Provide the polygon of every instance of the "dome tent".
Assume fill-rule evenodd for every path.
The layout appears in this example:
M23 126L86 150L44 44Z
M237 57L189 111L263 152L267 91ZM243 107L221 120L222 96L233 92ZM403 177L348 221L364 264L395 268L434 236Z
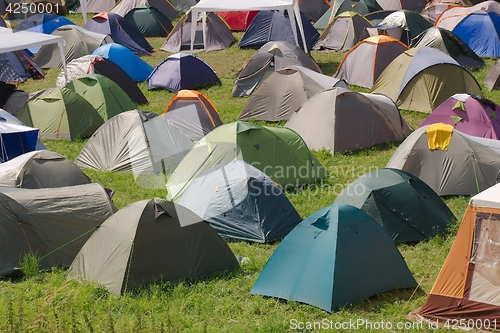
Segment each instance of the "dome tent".
M7 187L13 187L33 189L44 188L49 188L80 185L91 183L90 178L85 175L78 167L65 157L57 153L47 150L38 150L29 152L23 154L4 163L0 163L0 186Z
M65 87L77 93L88 101L97 111L105 121L122 112L132 110L136 107L134 103L126 93L112 80L100 74L89 74L77 78L68 83Z
M29 126L35 126L40 129L40 137L43 139L60 139L73 140L77 138L86 138L91 136L104 122L102 117L88 101L73 91L66 88L54 88L46 90L42 93L28 100L17 116L21 121Z
M302 219L285 195L267 175L243 161L234 160L229 162L216 165L206 170L195 179L189 186L178 201L178 203L190 209L209 223L221 236L226 238L261 243L268 243L284 238Z
M179 18L179 14L170 1L166 0L119 0L113 8L109 12L115 13L123 17L124 17L131 11L135 8L139 6L146 6L153 7L160 11L164 15L172 21Z
M343 307L355 303L379 293L398 288L412 288L418 285L394 243L378 224L364 212L352 206L346 205L332 205L316 212L297 225L281 242L269 259L251 290L251 294L275 297L310 304L331 313L339 310Z
M359 208L370 216L382 227L395 243L422 241L445 233L450 224L456 220L453 214L440 197L428 186L418 178L402 170L382 168L366 173L351 183L336 197L334 204L340 205L345 204Z
M180 281L205 278L237 269L239 265L235 256L229 247L209 225L188 209L180 205L160 199L156 198L149 200L142 200L127 206L108 218L90 238L77 255L67 273L67 279L86 280L96 282L102 285L111 292L117 294L142 287L160 281Z
M191 54L183 53L178 53L169 56L160 63L152 72L148 78L148 89L166 89L175 92L184 89L196 89L221 83L214 70L205 62L199 58Z
M173 27L171 19L164 14L158 9L154 7L142 5L136 7L127 13L124 17L127 20L131 23L141 32L143 36L152 37L166 37L172 31Z
M286 42L269 42L262 46L248 62L238 76L233 87L232 97L244 97L249 96L258 85L274 71L283 68L287 66L298 65L320 73L321 69L316 63L311 56L293 44Z

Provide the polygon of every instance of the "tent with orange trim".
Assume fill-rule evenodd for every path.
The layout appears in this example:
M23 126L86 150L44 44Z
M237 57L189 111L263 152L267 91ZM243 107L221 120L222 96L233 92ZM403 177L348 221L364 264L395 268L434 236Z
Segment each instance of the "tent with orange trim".
M176 126L189 138L194 142L200 139L222 123L216 108L209 98L200 92L193 90L179 90L173 97L171 101L165 110L163 116L172 122Z
M383 71L395 58L408 49L406 45L393 37L382 35L377 36L373 36L363 40L354 46L342 59L334 77L345 80L347 83L356 85L367 88L371 88L373 84Z
M433 320L444 320L458 318L467 322L472 319L476 323L490 324L490 329L499 329L491 325L500 322L500 273L498 258L500 239L500 183L476 195L470 199L469 204L456 237L445 262L424 304L415 311L416 315Z

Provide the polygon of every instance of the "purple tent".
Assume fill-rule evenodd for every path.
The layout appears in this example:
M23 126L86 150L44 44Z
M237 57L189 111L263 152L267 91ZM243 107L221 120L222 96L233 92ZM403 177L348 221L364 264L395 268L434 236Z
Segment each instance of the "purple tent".
M141 33L134 25L118 14L104 12L96 15L85 24L84 28L90 31L111 35L114 42L124 46L139 55L149 55L153 48L144 37Z
M455 94L446 100L435 109L423 122L420 127L436 123L443 123L453 125L459 131L466 134L474 136L492 139L500 139L500 106L491 101L480 96L465 94Z
M189 89L193 90L204 87L222 83L214 71L209 65L199 58L193 55L184 53L177 53L168 57L157 66L148 78L148 89L166 89L175 92L184 89Z

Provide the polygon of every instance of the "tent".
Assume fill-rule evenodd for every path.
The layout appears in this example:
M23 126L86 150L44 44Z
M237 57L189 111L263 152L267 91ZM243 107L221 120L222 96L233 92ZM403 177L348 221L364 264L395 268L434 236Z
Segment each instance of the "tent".
M312 70L321 73L321 70L312 57L296 46L287 42L269 42L260 48L245 66L238 76L233 87L232 96L237 97L244 97L249 96L260 83L272 73L276 70L283 68L287 66L298 65Z
M109 12L116 4L117 0L79 0L80 4L75 13L82 13L84 18L84 23L86 23L86 17L87 17L86 13L94 13Z
M173 29L172 20L164 14L158 9L155 7L147 6L143 6L145 5L136 7L127 13L124 18L134 25L142 34L144 36L151 36L166 37Z
M466 7L461 13L454 13L452 14L447 11L443 12L434 25L452 31L466 43L476 54L482 57L500 57L500 13L496 13L492 11L476 10L472 7L469 12Z
M317 182L326 176L326 170L310 151L300 136L290 129L284 128L266 127L244 122L235 122L217 127L194 145L173 172L166 185L168 191L167 199L177 200L193 180L206 170L218 164L234 160L243 160L260 170L283 188L294 188Z
M348 88L346 82L319 73L301 66L289 66L275 71L269 77L264 80L252 94L238 117L239 120L258 120L275 121L288 120L291 115L307 100L317 93L325 89L336 87Z
M222 123L217 110L212 102L205 95L200 92L192 90L181 90L175 93L165 110L163 116L168 119L180 129L194 142L200 139Z
M110 119L93 134L75 160L76 165L83 168L114 172L133 173L137 181L142 181L143 176L160 173L172 165L177 165L193 144L187 135L169 120L151 112L134 110L121 113Z
M305 102L290 118L285 126L293 130L303 138L309 149L319 150L325 149L332 153L368 148L378 144L393 141L402 141L411 133L411 129L400 114L398 109L390 99L382 95L360 93L343 88L331 88L318 93Z
M84 28L88 30L104 34L110 34L114 42L124 46L133 52L139 55L149 55L153 48L149 43L142 35L140 31L134 25L124 18L116 14L103 12L96 15L84 25Z
M77 78L68 83L65 87L77 93L88 101L97 111L105 121L120 113L135 109L135 104L121 88L118 84L105 76L98 74L88 74Z
M402 170L384 168L371 171L361 176L351 183L336 197L334 204L341 205L351 205L360 209L370 216L382 227L395 243L416 242L429 239L445 233L447 229L456 219L445 203L433 190L418 178Z
M500 319L500 310L498 282L498 266L496 256L498 250L499 238L498 222L500 221L500 189L499 185L495 185L472 197L466 210L461 224L447 257L431 290L424 304L414 312L419 316L431 319L432 321L452 319L482 323L491 323L491 329L495 329L493 324Z
M249 293L268 296L310 304L328 312L335 312L342 308L383 292L398 288L414 288L417 284L400 253L390 238L374 220L361 210L348 205L333 205L322 209L311 215L290 232L278 246L266 264Z
M234 38L229 28L221 18L216 13L208 13L205 19L205 24L201 21L201 17L198 17L195 24L196 28L195 39L192 47L197 50L203 50L207 52L212 51L226 49L233 43ZM192 12L188 12L179 20L160 49L169 52L176 53L182 50L190 50L191 46L191 38ZM202 30L204 26L206 30Z
M316 21L332 6L328 0L298 0L299 6L300 11L304 14L307 19L311 21Z
M446 100L435 109L432 112L422 123L420 127L437 123L443 123L451 125L457 130L465 134L492 139L500 139L500 106L491 101L476 95L462 94L455 94Z
M290 43L294 43L294 37L289 18L285 12L281 11L260 11L254 18L245 32L238 45L242 48L259 48L268 42L273 41L286 41ZM305 39L305 44L300 41L299 44L302 49L307 52L311 50L314 44L319 37L319 33L309 21L308 21L302 13L302 22Z
M500 60L497 60L497 61L494 66L491 67L491 68L486 75L483 81L484 84L488 91L496 90L500 89Z
M377 26L383 21L386 17L395 12L395 10L381 10L383 11L378 11L369 13L364 15L366 19L372 23L372 25Z
M370 27L371 23L360 14L355 12L349 11L351 12L345 12L337 16L325 29L316 43L314 44L313 49L316 50L327 49L339 51L346 51L350 49L360 41L361 41L361 36L366 27Z
M36 33L25 31L19 31L14 33L12 29L0 27L0 39L2 40L2 44L0 46L0 53L4 53L14 51L21 50L32 47L37 47L49 44L57 44L60 50L61 58L64 58L64 51L63 47L65 42L63 38L59 36L54 36ZM66 78L66 63L67 62L63 61L63 69Z
M135 8L141 6L148 6L153 7L160 11L164 15L172 21L178 18L179 14L170 1L166 0L119 0L117 3L109 12L115 13L123 17L124 17L131 11Z
M220 80L213 69L205 62L201 59L191 54L183 53L178 53L169 56L162 61L153 71L148 78L148 89L166 89L175 92L184 89L195 89L221 84Z
M179 204L190 209L210 224L220 236L231 239L262 243L269 243L284 238L302 219L285 195L273 181L261 171L242 161L235 160L225 163L216 165L206 170L192 182L178 201Z
M43 139L60 139L73 140L77 138L83 139L91 136L104 122L102 117L88 101L73 91L66 88L54 88L46 90L42 93L30 99L16 116L27 125L36 127L40 129L40 137Z
M82 185L91 183L90 178L85 175L75 164L60 154L47 150L38 150L27 152L8 161L0 164L0 186L5 187L14 187L31 189L46 188L51 188L69 186Z
M430 1L422 11L421 14L424 18L430 22L430 23L435 24L436 21L443 12L451 8L462 7L468 7L468 5L463 4L468 1L460 1L442 2Z
M384 9L378 1L374 0L335 0L332 7L333 9L333 17L335 17L346 12L355 12L364 15L369 13L374 12L380 11Z
M142 200L125 207L106 220L84 245L68 270L67 277L79 281L86 280L96 282L115 294L160 282L191 280L204 278L237 269L240 265L229 247L208 224L189 210L179 205L156 198L149 200ZM193 224L185 225L188 221Z
M419 13L408 10L399 10L390 14L376 26L375 26L366 30L371 35L388 34L400 40L404 43L410 46L411 40L429 28L433 26L432 24L422 17Z
M98 55L113 62L123 69L135 82L140 81L146 81L153 70L153 67L137 56L127 48L121 45L115 43L111 43L101 46L92 53L94 55Z
M476 69L484 66L485 64L481 58L455 34L449 30L437 27L430 27L412 40L411 46L415 48L423 46L435 48L445 52L458 62L462 67Z
M481 95L481 89L475 78L452 58L443 52L433 48L421 47L410 49L403 53L391 62L381 74L372 87L371 92L386 95L396 102L398 108L424 112L430 112L445 100L456 93L465 93Z
M112 80L122 88L135 104L148 104L148 101L137 85L127 73L123 69L113 62L98 55L88 55L73 60L68 63L68 79L70 81L84 75L91 74L98 74L103 75ZM62 73L57 77L56 84L57 87L64 87L66 84Z
M113 41L108 35L92 32L80 27L72 25L58 27L51 35L60 36L64 38L65 42L64 51L66 64L67 63L76 58L91 54L96 49L102 45ZM62 67L62 60L57 46L53 44L42 46L34 58L34 60L40 67L47 68L53 68Z
M25 153L36 150L46 148L39 139L39 129L26 126L15 117L4 110L0 109L0 163L5 162Z
M44 72L24 50L20 50L4 53L0 53L0 81L5 82L22 82L32 77L36 79L45 77ZM64 71L62 75L64 78Z
M221 17L226 23L229 27L231 31L246 31L251 22L255 17L258 13L258 11L234 11L230 12L217 12L217 15Z
M0 275L5 276L19 270L23 256L30 254L36 255L39 260L39 269L48 269L55 266L69 266L81 248L94 230L117 210L111 201L105 189L97 183L56 188L36 189L27 189L0 187L0 226L2 230L0 234L1 253L0 262Z
M385 167L403 170L412 174L419 178L432 188L439 195L469 195L478 193L497 183L500 175L500 155L499 150L500 142L496 140L480 138L464 134L454 129L452 125L442 124L435 124L422 127L413 132L398 148Z
M251 4L243 0L235 0L231 1L221 0L202 0L192 7L192 15L197 18L199 13L226 11L259 10L259 11L280 10L287 10L294 39L295 45L299 46L299 34L300 34L302 45L307 45L306 39L303 28L303 23L299 7L297 0L276 0L272 1L266 0L253 0ZM194 24L191 27L191 50L193 50L196 30Z
M15 32L24 31L36 32L46 34L50 34L58 28L62 26L69 25L76 25L68 19L62 16L56 14L48 13L41 13L34 15L30 16L25 19L20 23L14 27Z
M169 0L179 13L186 13L192 6L196 5L196 0Z
M3 81L0 81L0 108L5 109L5 105L10 96L16 91L16 85L11 83L7 83Z
M345 80L347 83L367 88L371 88L373 84L383 71L395 58L408 49L407 46L398 40L389 36L382 36L373 36L363 40L351 48L342 59L334 76L339 79Z

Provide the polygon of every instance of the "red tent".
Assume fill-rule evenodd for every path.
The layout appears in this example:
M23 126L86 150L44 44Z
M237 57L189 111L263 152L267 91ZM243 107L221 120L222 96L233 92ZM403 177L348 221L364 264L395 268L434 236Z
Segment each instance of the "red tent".
M246 31L251 22L254 18L257 15L258 11L233 11L229 12L216 12L221 17L222 17L232 31Z

